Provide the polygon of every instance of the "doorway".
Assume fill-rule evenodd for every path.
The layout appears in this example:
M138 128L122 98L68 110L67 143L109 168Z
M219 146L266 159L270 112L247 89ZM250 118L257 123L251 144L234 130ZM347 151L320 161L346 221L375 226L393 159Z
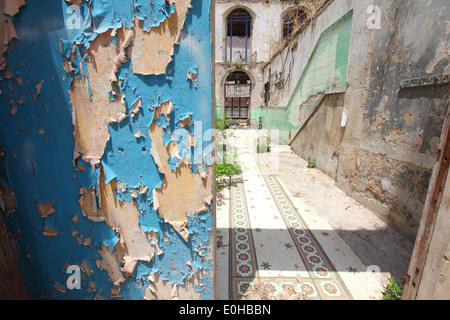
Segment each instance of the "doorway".
M224 90L225 104L225 114L235 121L237 120L240 122L244 121L248 121L249 117L251 97L251 81L249 77L245 72L241 71L234 71L226 78Z

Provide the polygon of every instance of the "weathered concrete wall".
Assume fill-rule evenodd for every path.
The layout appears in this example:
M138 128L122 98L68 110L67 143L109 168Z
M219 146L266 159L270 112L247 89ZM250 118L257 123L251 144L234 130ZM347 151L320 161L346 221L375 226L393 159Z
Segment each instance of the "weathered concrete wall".
M291 146L294 151L305 159L309 157L316 160L316 167L323 172L334 179L336 178L336 173L340 147L340 141L344 130L341 126L341 117L344 105L344 94L331 94L325 96L318 105L315 110L306 123L304 123L297 136L292 139Z
M356 1L334 0L317 17L313 23L306 28L292 41L292 45L273 58L264 70L264 83L268 78L269 69L275 81L271 81L271 107L262 107L254 116L264 115L269 121L262 121L265 129L280 129L287 132L295 130L300 127L304 118L301 105L318 92L330 90L327 86L307 91L302 97L300 89L309 78L304 74L312 73L311 79L324 78L321 70L336 63L338 54L328 56L335 59L325 59L323 68L309 71L311 62L317 57L317 47L312 49L311 43L319 44L323 30L338 19L340 10L352 10L351 34L344 79L347 86L341 92L345 92L344 106L342 117L345 129L336 133L341 136L336 175L336 182L342 189L383 218L413 242L416 234L432 169L440 148L440 134L449 97L448 80L444 79L449 72L449 54L448 43L450 32L445 21L450 9L441 1ZM316 132L310 131L301 141L317 141ZM289 134L279 134L285 142L291 138ZM374 12L369 10L373 4L378 10ZM284 83L280 87L280 73ZM318 162L331 160L318 158ZM272 113L278 121L272 121ZM338 43L342 43L343 38L338 38ZM328 43L325 50L331 50ZM433 84L440 80L443 84ZM379 17L379 26L375 23Z
M287 144L296 133L311 111L309 107L306 116L301 113L302 106L312 97L321 92L332 93L345 92L349 50L350 46L350 38L352 27L352 8L347 2L333 1L326 6L320 14L312 18L312 20L298 37L292 38L288 46L280 53L275 56L270 63L264 67L264 82L270 82L270 97L269 106L260 106L261 114L268 114L262 118L263 127L269 129L278 129L281 142ZM274 111L279 115L284 114L284 118L274 123L271 118ZM255 111L253 116L259 116Z
M348 109L348 120L340 154L337 183L355 198L376 212L410 239L414 240L420 219L433 164L439 151L439 138L448 101L448 85L438 86L434 85L402 89L401 84L403 80L436 75L448 74L448 46L449 32L445 21L450 9L441 1L416 2L400 1L376 1L381 13L380 29L370 30L367 26L367 7L373 3L358 2L354 4L354 14L360 21L354 21L345 105Z
M30 298L89 299L211 299L213 295L214 267L214 220L212 203L214 180L211 154L212 100L212 42L210 24L210 1L188 0L162 0L22 1L0 1L2 19L2 46L0 112L2 174L2 213ZM79 270L80 287L73 283Z

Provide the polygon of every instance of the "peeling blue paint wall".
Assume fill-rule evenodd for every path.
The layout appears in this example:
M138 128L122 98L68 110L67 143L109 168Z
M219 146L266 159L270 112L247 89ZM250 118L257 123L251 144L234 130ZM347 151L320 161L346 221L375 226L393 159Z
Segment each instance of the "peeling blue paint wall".
M7 227L30 298L43 299L143 299L147 288L155 281L151 275L156 273L165 285L194 293L165 295L156 293L157 298L188 298L213 299L214 262L213 257L213 215L211 203L206 203L203 211L186 211L187 228L190 233L187 242L155 208L152 190L161 187L165 174L158 172L158 167L150 152L154 143L147 132L152 122L162 128L166 147L173 136L174 130L183 128L192 136L195 132L202 151L211 143L208 134L212 126L212 102L210 20L210 1L192 0L182 30L179 44L175 43L171 61L167 65L165 74L138 75L132 71L133 60L129 58L118 68L116 92L111 92L111 100L117 93L125 96L124 104L127 114L131 114L133 104L140 98L142 106L134 116L108 125L109 137L99 164L92 165L74 154L75 147L73 113L69 91L75 78L81 79L83 74L90 80L85 59L89 59L90 44L101 34L113 29L132 28L135 16L142 21L142 29L149 32L174 13L175 5L165 0L101 0L82 1L80 6L81 28L69 29L66 22L75 14L68 9L71 4L63 0L29 0L12 19L19 39L11 39L4 55L7 65L0 73L1 80L0 111L0 144L5 151L1 158L1 184L15 193L16 209L1 215ZM144 233L155 232L162 254L154 254L149 261L139 260L124 282L115 287L106 269L97 265L104 260L100 253L103 244L118 257L119 268L125 263L113 248L121 241L121 235L105 221L95 222L83 215L80 200L81 188L99 190L99 182L107 184L112 181L125 187L115 194L117 201L134 204L139 213L139 227ZM81 289L69 289L67 282L72 274L66 272L69 265L81 266ZM154 118L156 108L169 99L175 108L167 117ZM203 162L189 165L191 172L197 172L200 165L208 170L213 163L208 154ZM76 56L71 61L72 72L64 70L64 61L72 55ZM179 170L180 163L169 157L172 170ZM148 191L134 195L132 190L147 185ZM39 213L38 204L49 204L44 215ZM181 126L181 120L191 117L190 126ZM189 71L196 74L195 81L186 76ZM96 199L98 209L102 206L98 193ZM179 149L187 142L177 139ZM197 197L196 190L191 190L191 197ZM139 137L134 136L138 129L143 134ZM102 169L105 181L100 181ZM194 276L196 281L189 282Z

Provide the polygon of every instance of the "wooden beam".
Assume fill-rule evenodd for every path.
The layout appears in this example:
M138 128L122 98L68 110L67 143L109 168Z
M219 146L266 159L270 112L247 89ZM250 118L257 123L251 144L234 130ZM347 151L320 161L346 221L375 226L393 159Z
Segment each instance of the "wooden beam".
M438 210L441 202L442 194L448 173L450 156L450 121L449 116L450 106L447 111L441 136L441 141L443 141L442 147L438 161L434 167L422 216L409 269L402 298L404 300L414 300L416 299L422 276L425 263L428 255L430 243L433 236L434 229L437 218Z

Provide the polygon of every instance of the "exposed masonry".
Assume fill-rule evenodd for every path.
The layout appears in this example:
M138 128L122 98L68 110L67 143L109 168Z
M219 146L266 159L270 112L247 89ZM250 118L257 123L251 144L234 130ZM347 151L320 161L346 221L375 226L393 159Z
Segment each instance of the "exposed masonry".
M0 189L1 208L31 298L211 299L213 295L213 231L211 154L197 154L211 143L205 132L211 128L212 112L211 65L203 62L210 60L209 2L193 0L76 0L47 3L42 9L36 2L0 1L0 10L3 10L0 65L0 99L3 107L0 125L2 171ZM67 267L76 264L82 271L81 290L71 290L66 286ZM81 28L68 28L65 22L76 17ZM45 35L49 38L31 39L28 32Z

